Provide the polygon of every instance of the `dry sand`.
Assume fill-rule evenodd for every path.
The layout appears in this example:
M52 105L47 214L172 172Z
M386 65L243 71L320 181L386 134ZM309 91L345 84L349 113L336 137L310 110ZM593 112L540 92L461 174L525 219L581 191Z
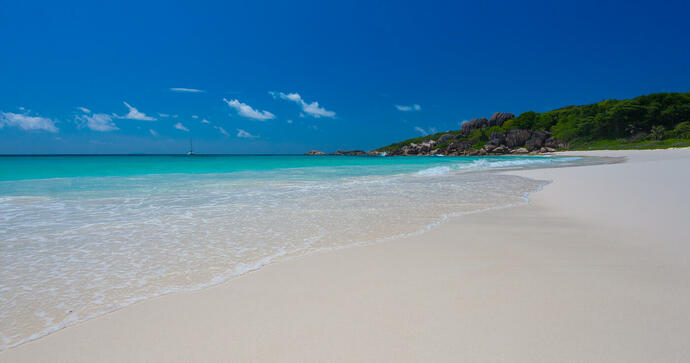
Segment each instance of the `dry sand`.
M690 149L674 150L573 153L628 157L624 164L519 171L517 175L555 181L531 196L528 205L453 218L428 233L367 246L320 253L276 263L218 286L196 292L175 294L151 299L0 353L1 362L124 362L128 361L397 362L690 362Z

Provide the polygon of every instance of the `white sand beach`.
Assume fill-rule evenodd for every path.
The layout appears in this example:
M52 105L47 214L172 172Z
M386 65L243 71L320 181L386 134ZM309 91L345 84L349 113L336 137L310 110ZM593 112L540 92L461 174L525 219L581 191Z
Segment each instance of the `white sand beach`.
M518 171L521 176L554 181L532 196L526 205L452 218L427 233L365 246L322 252L275 263L219 285L196 292L178 293L147 300L1 352L0 362L516 362L688 362L690 354L690 149L671 150L571 152L566 155L625 156L625 163Z

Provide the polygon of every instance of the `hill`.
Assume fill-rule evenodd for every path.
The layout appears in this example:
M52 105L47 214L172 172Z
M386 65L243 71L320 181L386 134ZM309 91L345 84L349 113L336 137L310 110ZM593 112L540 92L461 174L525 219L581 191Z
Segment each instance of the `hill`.
M525 112L516 117L512 114L496 112L490 119L482 118L465 122L460 130L454 130L402 141L377 149L390 155L428 155L433 154L456 155L479 155L554 151L558 149L602 149L657 148L690 146L690 93L657 93L624 100L611 99L588 105L569 106L542 113L531 111Z

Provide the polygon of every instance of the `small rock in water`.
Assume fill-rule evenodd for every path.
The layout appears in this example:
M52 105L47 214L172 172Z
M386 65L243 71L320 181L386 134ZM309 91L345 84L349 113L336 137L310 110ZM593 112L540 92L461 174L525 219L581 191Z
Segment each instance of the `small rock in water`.
M325 153L318 150L312 150L306 153L304 154L307 155L325 155Z

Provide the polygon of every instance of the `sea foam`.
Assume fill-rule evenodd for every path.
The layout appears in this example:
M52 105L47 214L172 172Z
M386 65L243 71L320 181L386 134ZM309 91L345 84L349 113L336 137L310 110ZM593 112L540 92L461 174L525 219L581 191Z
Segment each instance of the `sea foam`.
M230 173L204 166L203 173L193 169L185 172L115 176L79 175L79 171L71 171L75 176L0 181L0 241L3 251L0 260L0 349L6 349L74 324L154 296L207 287L259 268L278 259L323 250L363 244L427 230L450 216L523 203L525 194L541 187L545 182L487 172L494 169L558 164L570 160L563 158L334 158L304 159L288 169L282 159L259 161L276 166L259 170L250 170L243 165ZM243 163L235 159L213 159L214 165L224 162ZM336 164L312 165L325 160ZM191 163L190 159L179 159L179 163ZM175 164L170 170L180 171L181 167Z

